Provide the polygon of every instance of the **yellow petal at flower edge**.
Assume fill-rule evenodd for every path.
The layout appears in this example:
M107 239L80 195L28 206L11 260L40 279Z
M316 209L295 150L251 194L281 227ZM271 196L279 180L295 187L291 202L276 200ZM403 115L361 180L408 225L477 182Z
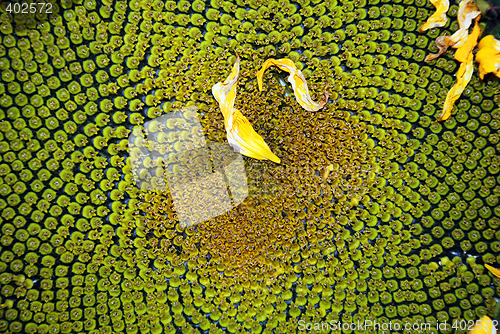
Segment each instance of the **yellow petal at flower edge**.
M274 65L287 72L290 73L288 80L292 85L297 102L305 109L309 111L317 111L325 105L328 99L329 95L327 92L325 87L323 99L318 103L314 102L310 96L306 80L303 74L295 65L292 60L285 58L281 59L269 59L265 61L261 69L257 73L257 78L259 90L262 91L262 83L263 75L266 69Z
M500 269L497 269L487 264L485 264L485 266L491 273L499 278L500 278Z
M420 29L420 31L424 31L432 28L444 26L447 22L447 16L446 14L449 8L449 0L430 0L431 4L435 5L436 13L432 14Z
M240 59L237 54L237 58L230 74L224 82L219 82L212 87L212 93L218 102L223 115L228 141L234 149L244 155L258 159L267 159L280 164L280 159L275 155L272 152L261 136L257 134L248 120L240 111L234 108L236 93L236 88L239 72Z
M442 114L438 121L442 121L448 119L451 114L452 109L455 102L461 95L465 88L467 86L471 79L473 71L473 55L474 54L470 53L467 61L461 64L457 73L457 82L450 90L447 95L444 105Z
M492 320L487 316L486 315L482 317L479 320L475 322L475 326L469 331L469 334L497 334L497 332Z
M432 54L427 56L424 60L427 62L436 58L446 51L448 47L458 48L465 44L467 40L468 36L468 30L474 19L480 15L480 11L476 5L475 6L474 0L463 0L459 6L457 17L459 25L459 29L451 36L441 36L436 39L436 45L440 51L436 54Z
M493 35L488 35L481 39L479 46L479 50L476 55L476 60L479 64L479 74L481 79L483 79L484 75L488 73L493 73L500 78L500 41L495 39Z
M267 159L280 164L280 159L274 154L272 152L264 140L254 129L246 117L238 110L234 109L232 120L230 127L226 128L228 140L235 150L246 156L260 160Z

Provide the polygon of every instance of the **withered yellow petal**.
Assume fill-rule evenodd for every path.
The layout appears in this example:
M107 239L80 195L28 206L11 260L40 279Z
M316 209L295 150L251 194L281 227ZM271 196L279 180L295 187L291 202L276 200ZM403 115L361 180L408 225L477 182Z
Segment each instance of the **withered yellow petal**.
M246 117L238 110L234 109L232 122L230 127L226 129L229 143L239 152L244 155L257 159L267 159L280 164L280 159L274 154L272 152L261 136L255 131Z
M482 317L481 316L480 320L476 321L475 325L469 332L469 334L497 334L497 332L492 320L487 316L486 315Z
M485 264L485 266L491 273L499 278L500 278L500 270L491 266L487 264Z
M427 55L425 59L423 60L426 62L430 61L438 57L445 52L451 44L450 36L441 36L436 38L435 42L438 49L438 53L434 54Z
M272 152L259 134L257 134L248 120L240 111L234 108L236 96L236 89L239 73L240 57L237 54L237 58L231 72L224 82L219 82L212 87L212 92L218 103L223 114L226 131L229 144L237 151L244 155L258 159L268 159L280 164L280 159L275 155Z
M468 30L474 19L480 15L480 12L477 6L475 5L474 0L463 0L459 6L457 17L459 25L459 29L451 36L441 36L436 39L436 45L440 51L436 54L428 55L425 59L426 62L434 59L438 57L447 50L448 47L458 48L465 44L468 38Z
M481 29L479 28L479 24L477 19L476 18L474 28L472 32L467 38L466 42L456 50L454 57L456 60L462 63L466 62L468 58L469 54L471 54L478 42L478 39L481 32Z
M455 102L461 95L465 88L467 86L471 79L473 71L473 55L474 54L470 53L466 62L462 63L461 64L457 73L457 81L455 85L451 88L446 97L445 104L444 102L443 112L438 121L442 121L448 119L451 114L452 109Z
M323 107L328 100L329 95L325 88L322 100L318 103L314 102L311 97L308 89L307 82L303 74L295 65L292 60L285 58L281 59L269 59L265 61L261 69L257 73L257 78L259 89L262 92L262 81L265 70L271 66L275 66L289 73L290 73L288 80L292 85L297 102L305 109L309 111L317 111Z
M476 55L476 60L479 64L479 74L481 79L483 79L484 75L488 73L493 73L500 78L500 41L495 39L493 35L488 35L481 39L479 45L479 49Z
M475 4L474 0L463 0L459 6L457 17L459 25L459 29L452 35L450 37L449 42L449 46L454 48L458 48L465 44L467 40L468 36L468 30L471 25L473 20L479 17L481 13L479 9Z
M430 0L431 4L433 4L437 11L429 17L429 18L420 29L420 31L424 31L432 28L444 26L447 22L447 16L446 14L449 8L449 0Z
M220 82L215 84L212 88L212 92L218 103L223 114L225 119L229 119L231 114L234 107L236 95L236 88L239 75L240 61L239 55L236 54L237 57L230 74L224 82Z
M267 60L266 60L262 66L261 70L257 71L257 75L256 73L258 84L259 90L262 91L263 87L263 75L264 73L269 67L274 66L278 67L283 70L288 71L286 72L291 73L295 70L298 70L292 60L291 60L287 58L279 59L277 60L272 58Z
M459 25L459 29L468 29L471 25L473 20L481 14L479 9L473 0L463 0L459 5L457 16L458 21Z

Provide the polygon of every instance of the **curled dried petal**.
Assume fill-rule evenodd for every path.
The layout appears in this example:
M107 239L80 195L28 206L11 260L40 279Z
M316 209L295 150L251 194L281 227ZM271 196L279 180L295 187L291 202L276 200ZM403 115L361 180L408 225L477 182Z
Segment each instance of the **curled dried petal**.
M422 26L419 31L424 31L432 28L444 26L447 22L447 16L446 14L449 8L449 0L430 0L431 4L435 5L436 11L433 15L432 14L429 18Z
M459 29L451 36L441 36L436 39L436 44L439 50L437 54L428 55L425 59L426 63L427 62L436 58L446 51L448 47L458 48L465 44L468 38L468 30L473 20L477 18L480 14L480 10L478 8L475 4L473 0L463 0L460 4L457 16L459 25Z
M272 152L261 136L255 131L246 117L237 109L233 109L232 121L226 129L229 143L239 152L244 155L257 159L267 159L280 164L280 159L275 155Z
M212 92L214 96L219 104L222 112L224 116L225 120L228 120L232 111L234 107L236 95L236 85L239 77L240 59L238 53L237 58L235 63L230 74L224 82L219 82L215 84L212 88Z
M473 20L478 17L481 13L479 9L473 0L465 0L460 3L457 15L459 25L459 29L468 29L471 25Z
M234 108L236 93L236 85L238 80L239 72L240 59L237 53L237 58L230 74L224 82L219 82L212 87L212 92L218 103L223 114L228 141L234 149L244 155L257 159L268 159L279 164L281 159L274 155L264 140L254 129L246 117L238 110Z
M475 22L474 28L472 32L467 38L466 42L461 46L456 51L454 56L456 60L462 63L466 62L469 56L469 55L474 49L478 42L478 39L481 32L481 30L479 27L478 19L476 19Z
M438 120L440 121L448 119L451 114L451 111L455 102L461 95L467 85L470 81L472 76L473 70L473 55L474 54L470 53L466 62L462 63L461 64L457 73L457 83L452 87L448 93L444 104L442 116Z
M303 108L309 111L317 111L323 107L328 100L329 95L325 87L323 99L318 103L314 102L310 96L306 80L302 72L297 68L292 60L285 58L281 59L269 59L265 61L261 69L257 73L257 78L259 89L262 92L262 83L263 75L266 69L274 65L287 72L290 73L288 80L292 85L296 99Z

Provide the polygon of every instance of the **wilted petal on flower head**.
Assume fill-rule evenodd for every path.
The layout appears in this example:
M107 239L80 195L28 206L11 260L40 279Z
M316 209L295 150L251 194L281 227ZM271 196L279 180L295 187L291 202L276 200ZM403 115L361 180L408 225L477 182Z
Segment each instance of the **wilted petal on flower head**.
M223 114L228 141L234 149L244 155L258 159L268 159L280 164L280 159L275 155L272 152L261 136L257 134L248 120L240 111L234 108L236 93L236 87L239 74L240 57L238 56L230 74L224 82L219 82L212 87L212 92L218 103Z
M438 49L439 49L438 53L434 54L427 55L425 59L423 60L426 62L430 61L438 57L445 52L451 44L450 40L450 36L441 36L436 38L435 42Z
M498 77L500 77L500 40L495 39L493 35L486 35L479 43L479 50L476 55L476 60L479 64L479 74L481 79L483 79L484 75L488 73L494 73Z
M420 31L424 31L432 28L444 26L447 22L447 18L446 14L449 8L449 0L430 0L431 4L435 5L436 13L432 14L420 29Z
M317 111L325 105L329 96L325 87L323 99L318 103L314 102L310 96L306 80L303 74L295 65L292 60L285 58L281 59L269 59L265 61L261 69L257 73L257 78L259 89L262 92L262 81L263 75L266 69L274 65L287 72L290 73L288 80L291 83L294 90L294 94L299 104L305 109L309 111Z
M246 117L238 110L234 109L232 120L233 120L229 128L226 128L229 143L239 152L244 155L257 159L267 159L280 164L280 159L274 154L272 152L264 140L254 129Z
M262 66L261 70L258 71L256 75L257 77L258 86L260 91L262 91L263 87L263 75L265 71L268 68L272 66L276 66L283 70L287 71L287 72L291 73L295 70L297 70L295 65L292 60L286 58L280 59L279 60L271 58L271 59L266 60Z
M474 54L470 53L466 62L462 63L461 64L457 73L457 82L450 90L447 95L444 105L442 114L438 121L442 121L448 119L451 114L452 109L455 102L461 95L465 88L467 86L471 79L473 71L473 55Z
M473 0L464 0L460 3L457 15L459 25L459 29L468 29L471 25L473 20L481 14L479 9Z
M476 18L474 27L472 33L468 36L466 41L463 45L459 47L455 53L454 58L458 61L462 63L466 62L469 56L469 55L474 49L478 42L478 39L481 32L481 30L479 27L478 18L477 20Z
M224 82L220 82L215 84L212 88L212 92L220 106L220 108L225 118L226 119L230 118L230 114L231 114L234 107L236 95L236 86L238 79L239 75L239 71L240 59L237 53L237 58L235 63L230 74Z
M333 171L333 167L335 166L332 165L330 165L326 167L323 173L323 180L326 180L328 177L331 171Z
M446 51L448 47L458 48L465 44L467 40L468 36L468 30L474 19L480 15L480 11L475 4L473 0L465 0L460 3L458 12L457 17L459 25L459 29L451 36L441 36L436 39L436 45L440 51L436 54L432 54L427 56L424 60L427 62L436 58Z

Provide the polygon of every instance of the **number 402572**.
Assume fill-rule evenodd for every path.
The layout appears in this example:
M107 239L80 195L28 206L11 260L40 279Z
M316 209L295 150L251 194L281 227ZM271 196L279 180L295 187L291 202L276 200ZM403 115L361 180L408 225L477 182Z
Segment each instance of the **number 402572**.
M40 13L41 14L52 14L52 4L50 3L8 3L5 10L9 13L18 14Z
M465 330L470 331L473 329L486 332L488 329L488 333L500 323L496 320L475 320L477 321L471 320L467 321L462 319L463 320L454 320L452 326L453 329L458 330Z

